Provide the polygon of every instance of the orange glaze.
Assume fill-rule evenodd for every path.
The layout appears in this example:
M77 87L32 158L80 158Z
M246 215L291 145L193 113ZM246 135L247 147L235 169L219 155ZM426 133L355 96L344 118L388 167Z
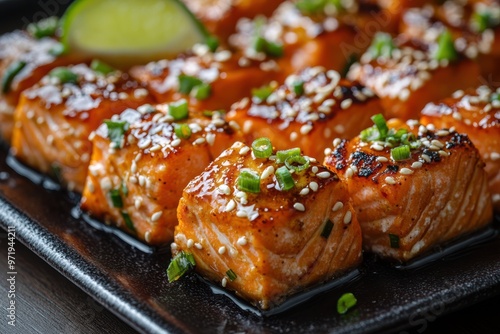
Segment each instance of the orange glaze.
M326 158L325 165L347 183L363 233L363 242L364 248L381 256L403 262L410 260L439 245L482 228L492 221L492 207L484 165L477 150L465 135L445 130L434 131L434 126L418 126L418 122L413 122L408 126L400 126L401 122L394 122L388 126L395 129L406 128L413 132L422 143L421 147L412 151L409 159L395 162L391 157L389 147L384 147L384 142L363 143L358 136L350 142L343 140L334 149L331 155ZM399 248L391 247L390 233L399 239Z
M435 103L429 103L422 111L421 123L425 125L432 124L439 128L454 128L457 132L466 133L479 151L483 160L486 164L485 169L489 176L489 182L490 192L492 196L495 210L500 212L500 100L498 100L500 89L497 93L486 86L481 86L476 89L470 89L465 91L457 91L450 97Z
M6 73L7 69L12 66L21 61L26 63L25 67L15 76L8 92L4 93L0 87L0 138L6 142L10 143L12 135L13 124L13 115L21 94L24 90L34 85L45 75L55 67L62 66L84 60L81 56L73 55L55 56L50 53L59 44L55 39L47 38L36 40L26 33L21 31L15 31L0 36L0 82Z
M282 73L274 60L258 61L251 60L226 50L222 50L215 53L210 53L205 46L197 45L192 49L198 55L178 58L173 60L166 60L150 63L145 66L139 66L132 68L131 73L133 77L146 85L159 102L170 102L184 98L188 100L191 108L196 111L215 110L228 110L232 103L250 94L252 88L260 86L274 80L282 78ZM196 77L211 86L211 94L207 99L199 100L194 97L179 92L179 78L180 74Z
M361 230L353 211L345 185L333 174L314 160L305 171L293 173L295 187L287 191L280 190L273 170L284 165L267 158L253 158L250 147L238 142L225 151L185 188L178 210L179 223L175 231L175 241L172 245L173 256L181 251L192 253L196 262L196 271L263 309L267 309L279 304L289 295L310 286L336 278L361 262ZM260 194L239 191L237 180L243 169L250 169L261 175ZM328 221L334 224L330 234L321 235ZM229 268L238 276L233 282L227 275Z
M117 148L109 141L107 125L102 125L92 137L93 151L81 204L82 209L94 217L115 225L151 245L164 245L172 241L174 228L177 224L176 209L184 187L197 175L217 156L235 141L242 139L238 131L232 128L216 113L210 118L196 115L175 123L188 124L192 132L189 139L180 139L175 135L173 118L168 113L168 104L153 107L149 105L141 106L138 110L128 109L119 116L112 117L116 121L126 121L130 128L124 135L122 146ZM123 208L113 207L110 190L118 190L123 202ZM128 214L132 223L128 227L122 213Z
M183 0L188 7L205 26L211 33L225 41L235 30L237 22L240 18L252 18L259 15L269 16L283 0Z
M91 152L91 144L88 138L89 134L97 128L103 120L123 111L127 108L136 107L145 103L152 102L152 96L135 81L131 80L127 74L118 71L106 76L95 72L86 65L82 64L68 67L72 72L78 75L77 84L67 83L63 84L57 79L46 76L37 84L23 92L14 116L15 126L13 130L12 147L11 151L14 156L28 165L43 173L52 174L57 170L56 175L64 185L70 190L82 192L84 184Z
M363 129L372 124L370 117L383 111L379 100L371 91L356 83L341 79L339 73L332 70L328 71L321 67L307 68L297 75L292 75L287 78L284 85L275 89L265 102L254 97L251 101L247 98L235 104L227 116L228 121L236 121L244 131L248 144L260 137L268 137L277 149L284 149L296 146L301 147L304 154L320 160L324 159L324 150L329 147L334 138L351 138L355 136ZM303 83L304 93L297 95L293 85L299 82Z
M360 63L352 66L347 77L352 80L357 80L370 89L381 98L381 102L388 118L396 117L404 120L418 118L420 110L430 101L435 101L450 95L457 90L477 85L479 78L479 69L477 64L471 60L463 58L450 62L446 60L439 62L433 58L432 52L421 49L410 43L398 44L399 40L395 40L397 49L393 50L391 57L381 56L374 60L371 51L367 51L362 57Z

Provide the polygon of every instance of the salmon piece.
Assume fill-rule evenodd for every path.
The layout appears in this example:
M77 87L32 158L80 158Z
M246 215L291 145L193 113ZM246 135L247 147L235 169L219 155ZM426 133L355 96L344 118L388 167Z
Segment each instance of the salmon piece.
M460 133L466 133L480 153L482 159L486 164L485 169L488 174L490 192L492 196L495 211L500 212L500 89L496 92L486 86L481 86L476 89L471 89L464 91L457 91L452 96L435 103L429 103L422 111L421 123L425 125L433 124L438 128L451 128Z
M459 89L463 89L477 85L480 72L478 65L473 61L459 55L457 60L452 61L444 60L439 62L435 58L433 49L428 45L414 44L405 36L401 35L398 39L394 39L391 46L386 46L394 49L390 52L378 54L371 48L362 56L360 63L353 65L347 76L351 80L357 80L378 95L385 110L385 115L389 118L399 118L405 120L418 118L420 110L424 107L427 102L434 101L444 98Z
M46 76L37 84L23 92L14 116L15 122L13 133L11 153L22 162L43 173L52 175L71 191L82 192L92 149L88 136L100 125L103 120L128 108L135 107L153 101L148 92L126 74L118 71L105 75L96 72L84 64L63 68L75 78L74 82L62 82L50 74Z
M218 110L228 110L233 103L238 100L250 95L252 88L257 87L274 80L279 80L282 76L281 72L274 62L268 63L261 61L251 61L245 58L245 62L241 62L242 56L231 52L226 49L212 54L203 46L197 46L193 49L198 55L182 57L172 60L164 60L150 63L145 66L139 66L131 69L131 73L134 78L146 85L150 91L160 103L171 102L181 99L187 99L193 111ZM209 87L206 95L196 97L196 88L191 89L183 84L182 80L186 81L192 80Z
M241 18L252 18L259 15L269 16L283 0L184 0L186 5L204 25L210 32L224 41L234 32L237 22Z
M211 118L193 115L186 119L175 121L169 112L170 106L165 104L154 107L149 105L141 106L137 110L129 109L111 119L122 128L121 146L116 146L116 140L111 140L107 124L101 125L92 137L93 151L80 207L92 216L122 229L148 244L158 246L165 245L173 240L174 228L177 224L176 209L183 190L190 180L202 172L211 161L236 140L240 139L239 132L231 127L216 113ZM175 125L183 124L190 129L191 135L187 136L180 134L180 138L175 132Z
M171 245L173 256L182 252L193 254L196 264L195 270L203 276L232 291L261 309L268 309L280 304L290 295L301 290L338 277L357 266L361 260L361 231L351 205L346 187L336 176L314 160L301 172L292 173L294 184L288 191L281 188L274 173L285 165L269 158L254 158L250 148L242 143L238 142L225 151L185 188L178 209L179 224L175 230L175 242ZM241 187L238 181L241 172L249 170L260 175L260 193L252 193Z
M324 157L324 150L329 147L334 138L351 138L357 135L362 130L372 124L370 117L383 111L379 99L369 90L357 83L340 78L340 74L334 70L327 71L322 67L307 68L297 75L291 75L286 79L285 84L268 92L269 96L263 100L255 95L251 101L247 98L235 104L227 116L227 120L237 122L243 130L248 144L260 137L268 137L272 141L276 148L280 150L295 146L301 147L304 153L321 161Z
M487 176L479 153L466 135L444 129L435 131L433 126L418 126L418 122L409 122L407 126L398 120L388 124L393 134L399 129L403 129L414 135L415 140L409 139L415 148L408 151L409 159L395 161L391 155L390 141L364 141L360 138L374 132L365 132L351 141L343 140L325 160L325 165L347 183L350 195L362 229L364 249L383 257L401 262L406 262L438 246L487 226L492 220L492 205L488 189ZM391 144L397 147L401 144L396 140Z
M230 37L229 42L231 46L241 51L250 59L260 59L268 55L275 56L277 62L287 75L295 73L308 67L321 66L341 72L345 72L352 60L360 56L369 45L370 38L373 34L374 10L372 6L366 8L354 1L348 2L348 8L343 7L339 10L332 7L324 8L318 7L317 11L309 12L299 5L288 1L281 4L269 19L258 18L258 20L242 19L238 22L237 33ZM256 37L260 37L260 43L256 42ZM267 45L271 46L271 50L266 50ZM377 29L382 25L377 23Z
M40 39L35 39L27 33L23 31L16 31L0 36L0 82L2 83L0 89L0 138L5 142L10 143L12 135L12 130L14 126L13 117L14 111L19 101L20 96L23 91L40 81L48 72L56 67L63 66L84 60L81 56L75 55L56 55L61 46L57 40L48 37Z

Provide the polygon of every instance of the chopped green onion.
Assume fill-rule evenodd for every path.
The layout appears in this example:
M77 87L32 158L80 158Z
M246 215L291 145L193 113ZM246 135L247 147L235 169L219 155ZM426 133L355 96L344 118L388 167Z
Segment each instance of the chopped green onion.
M360 135L360 139L365 142L369 142L378 140L379 138L380 140L380 134L376 127L371 127L361 131Z
M357 304L357 300L353 293L344 293L339 299L337 303L337 312L340 314L345 314L346 312Z
M259 193L260 191L260 175L253 171L249 170L242 170L238 178L238 188L243 191L254 193Z
M209 110L205 110L204 112L203 110L203 115L206 117L212 118L215 114L222 116L226 114L226 111L224 110L217 110L213 111Z
M268 56L275 57L282 57L284 53L284 49L283 45L273 42L267 41L266 45L265 46L265 52Z
M126 185L124 181L122 184L121 190L124 196L127 197L129 192L127 185Z
M119 189L111 189L109 193L111 200L113 204L113 207L118 208L123 208L123 203L121 195Z
M347 61L342 70L340 73L341 77L346 77L349 71L353 64L355 64L358 60L359 56L357 54L353 53L354 54L349 55L347 59Z
M116 71L116 69L105 63L99 60L95 59L91 62L91 69L95 71L104 75L106 75Z
M499 24L500 23L498 17L497 18L489 12L485 10L480 11L482 12L476 12L472 15L471 20L472 20L471 24L474 31L481 33L485 31L486 29L491 28Z
M201 83L193 88L191 92L191 96L193 96L198 100L204 100L211 96L211 88L210 84L206 83Z
M458 59L458 54L455 48L453 38L451 34L447 29L439 36L438 41L437 48L434 54L434 58L439 61L442 60L447 60L452 61Z
M22 61L16 61L11 64L5 71L4 75L2 79L2 92L5 94L9 92L11 88L12 83L16 75L18 75L21 71L27 64L26 62Z
M125 133L128 129L129 125L129 123L125 121L120 121L104 120L105 125L106 124L108 131L108 137L115 147L116 148L122 147L124 135Z
M251 92L253 97L259 100L259 102L264 102L272 93L274 89L269 85L267 86L263 86L259 88L253 88Z
M301 155L294 155L289 157L285 160L285 164L286 166L289 170L293 170L296 172L300 172L305 170L309 167L310 163L310 159L306 157Z
M391 248L395 248L396 249L400 247L400 240L399 236L398 236L394 234L389 234L389 236L390 244Z
M78 75L72 71L68 68L64 67L57 67L50 72L49 75L52 78L57 78L61 84L70 83L76 84L78 80Z
M268 158L271 156L273 148L271 142L268 138L263 137L257 139L253 141L252 146L252 150L256 158Z
M394 161L401 161L409 159L411 157L411 153L410 146L408 145L404 145L391 149L391 156Z
M295 82L292 84L293 90L296 96L299 96L304 94L304 82L302 81L297 81L299 82Z
M393 42L392 36L387 33L378 32L374 37L371 45L368 50L374 58L384 57L385 58L389 58L392 56L392 52L396 49L396 47Z
M253 49L257 52L264 52L266 47L267 40L261 36L256 36L253 42Z
M169 104L169 114L177 121L182 120L188 118L189 113L187 101L185 100L180 100L176 102L174 102Z
M229 269L226 273L227 277L232 281L236 280L237 276L232 269Z
M283 167L278 168L275 173L276 178L281 189L286 191L292 189L295 185L295 183L292 176L290 172L286 166L281 166Z
M294 148L286 150L281 150L276 152L277 159L277 163L285 163L285 162L289 157L301 155L301 149L297 147L298 148Z
M133 231L134 232L136 231L135 228L134 224L131 218L128 213L122 211L121 213L122 217L124 220L125 224L129 230Z
M167 269L167 275L169 283L176 281L194 267L196 263L192 254L182 251L176 255L171 261Z
M380 137L379 139L384 140L385 140L389 131L386 121L383 115L381 114L377 114L371 117L371 118L378 130Z
M334 225L329 218L325 223L325 224L321 233L321 237L327 239L331 233L332 230Z
M212 35L208 36L207 36L205 40L205 44L206 44L211 52L215 52L219 46L220 43L219 42L218 38Z
M27 28L28 33L30 33L34 38L39 39L46 37L50 37L55 36L57 29L59 25L59 21L57 17L50 17L39 21L39 22L29 24Z
M500 101L500 93L493 93L491 96L490 100L491 102L496 101Z
M343 8L341 0L300 0L295 3L296 8L304 14L307 15L311 15L320 14L324 11L326 6L333 5L338 11Z
M188 124L174 124L174 131L176 136L180 139L189 139L191 136L192 132Z
M57 43L48 51L49 53L49 54L55 57L58 57L64 54L68 51L65 45L61 43Z
M179 86L179 92L185 94L189 94L195 86L201 85L203 82L199 79L195 77L182 74L178 76Z

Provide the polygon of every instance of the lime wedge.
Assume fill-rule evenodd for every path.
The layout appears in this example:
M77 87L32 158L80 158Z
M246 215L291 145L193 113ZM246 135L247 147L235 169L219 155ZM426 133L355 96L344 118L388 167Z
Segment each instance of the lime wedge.
M103 60L114 66L125 67L163 58L171 58L182 52L187 50L197 43L203 42L207 36L206 30L180 0L77 0L68 9L63 17L62 32L62 41L70 50Z

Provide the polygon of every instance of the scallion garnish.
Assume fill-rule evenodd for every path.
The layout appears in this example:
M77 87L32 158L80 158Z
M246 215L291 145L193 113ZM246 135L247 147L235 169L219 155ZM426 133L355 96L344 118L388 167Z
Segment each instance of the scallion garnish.
M289 157L285 160L285 164L286 166L289 170L293 170L296 172L300 172L305 170L309 167L310 163L310 159L306 157L301 155L294 155Z
M169 114L177 121L182 120L188 118L189 113L187 101L182 99L178 101L170 103L168 106L169 106Z
M325 223L325 224L321 233L321 237L327 239L331 233L332 230L334 225L329 218Z
M66 67L58 67L54 69L49 73L49 77L58 79L61 84L69 83L76 84L78 80L78 75Z
M121 215L124 220L125 224L129 230L133 231L134 232L136 231L135 228L134 224L131 218L128 213L122 211L121 214Z
M237 181L238 183L238 187L240 190L252 193L259 193L260 191L260 175L256 173L257 172L250 170L246 169L241 171Z
M378 131L376 127L371 127L361 131L360 135L360 139L365 142L369 142L378 140L380 137L379 131Z
M204 100L211 96L211 88L210 84L206 83L201 83L193 88L191 92L191 96L195 97L198 100Z
M445 30L439 37L437 42L437 46L436 50L434 54L434 58L439 61L444 60L452 61L458 59L458 54L455 48L453 38L451 34L448 30Z
M319 14L323 12L327 6L332 5L338 10L340 10L343 8L341 0L300 0L295 3L296 8L304 14L307 15L312 15Z
M281 166L283 167L278 168L275 173L276 178L281 189L286 191L292 189L295 185L295 183L292 176L290 172L286 166Z
M377 129L379 133L379 139L381 140L385 140L389 131L386 121L383 115L381 114L377 114L371 117L371 118L377 128Z
M121 188L121 190L124 196L127 197L129 192L127 185L126 186L125 182L123 182Z
M265 51L264 51L268 56L275 57L282 57L284 53L284 48L282 44L279 44L275 42L267 41L265 45Z
M268 158L271 156L272 152L272 146L271 141L267 138L263 137L257 139L253 141L252 146L252 150L256 158Z
M272 94L273 90L273 88L269 85L267 86L263 86L259 88L253 88L251 92L253 97L259 100L259 102L263 102Z
M35 23L30 23L27 28L28 33L38 40L44 37L50 37L55 36L57 29L59 25L59 21L57 17L50 17L39 21Z
M380 57L389 58L392 56L392 52L396 49L396 47L393 42L392 36L387 33L378 32L374 37L371 45L368 50L371 54L373 58L378 58Z
M205 38L205 43L208 47L211 52L215 52L219 46L220 43L219 42L218 38L212 35L210 35Z
M174 131L176 136L180 139L189 139L191 136L192 132L188 124L174 124Z
M391 248L395 248L396 249L400 247L400 240L399 236L398 236L394 234L389 234L389 236L390 244Z
M122 147L125 132L127 131L129 127L129 123L125 121L120 121L104 120L104 124L106 124L108 131L108 137L113 144L114 144L115 148L119 148Z
M337 312L340 314L345 314L346 312L357 304L357 300L353 293L345 293L338 299L337 306Z
M116 69L105 63L99 60L95 59L91 62L90 68L95 71L104 75L105 75L109 74L115 71L116 71Z
M182 251L176 255L171 261L167 269L167 275L169 283L177 280L193 268L196 264L195 260L192 254Z
M109 193L111 201L112 201L113 207L118 208L123 208L123 202L120 191L119 189L111 189Z
M182 74L178 76L179 86L179 92L185 94L190 94L190 93L194 87L202 84L203 82L199 79L195 77Z
M293 90L296 96L300 96L304 94L304 82L302 81L297 81L292 84Z
M16 75L18 75L21 71L26 65L26 62L22 61L16 61L11 64L5 71L4 75L2 79L2 92L5 94L9 92L11 88L12 83Z
M52 56L57 57L58 57L64 54L68 51L65 45L61 43L57 43L48 51Z
M230 270L227 270L226 274L228 278L232 281L236 280L237 276L232 269L228 269Z
M401 161L409 159L411 157L411 153L410 146L408 145L403 145L398 147L391 149L390 153L393 160L396 161Z
M293 148L286 150L281 150L276 152L277 162L278 163L285 163L285 162L289 157L296 156L300 156L301 154L301 149L297 147L298 148Z
M490 100L491 102L496 101L500 101L500 93L493 93L491 96Z

